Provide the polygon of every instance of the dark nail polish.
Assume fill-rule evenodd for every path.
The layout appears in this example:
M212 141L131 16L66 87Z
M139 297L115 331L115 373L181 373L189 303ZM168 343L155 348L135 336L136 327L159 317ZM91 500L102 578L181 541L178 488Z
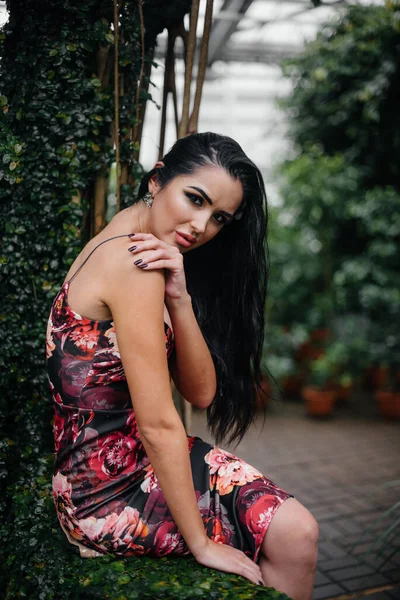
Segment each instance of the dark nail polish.
M131 247L127 250L132 251L134 250L138 247L136 245Z
M144 265L140 265L140 268L145 268L149 265L147 264L142 264Z
M135 233L131 233L133 234L129 234L128 238L129 237L131 238L135 236Z
M263 581L261 580L258 581L259 585L263 585Z
M133 263L136 265L139 265L142 261L144 259L139 259Z

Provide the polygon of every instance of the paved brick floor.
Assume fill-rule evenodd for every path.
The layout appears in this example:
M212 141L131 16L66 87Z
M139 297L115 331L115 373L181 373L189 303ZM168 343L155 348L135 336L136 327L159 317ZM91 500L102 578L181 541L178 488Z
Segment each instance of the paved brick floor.
M376 555L371 547L379 530L373 527L376 520L400 495L400 486L393 488L385 487L388 482L400 479L400 423L385 422L377 414L372 397L359 396L338 410L332 419L320 421L307 417L302 402L272 403L263 429L261 416L239 446L231 450L290 492L313 513L320 526L319 558L313 600L343 597L352 598L364 596L371 600L400 600L400 552L385 563ZM194 412L191 433L212 442L206 430L204 413ZM384 518L380 531L389 522Z

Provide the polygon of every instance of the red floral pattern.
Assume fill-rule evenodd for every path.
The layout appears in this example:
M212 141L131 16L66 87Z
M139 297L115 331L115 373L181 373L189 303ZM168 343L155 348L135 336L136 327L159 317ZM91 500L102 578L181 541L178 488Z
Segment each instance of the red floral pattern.
M189 550L173 519L141 441L121 360L113 320L92 321L74 312L68 304L68 281L63 286L54 301L48 323L46 339L46 354L54 411L53 427L55 458L53 485L54 500L60 524L70 541L85 549L84 555L104 554L165 556L189 554ZM275 511L289 495L252 467L234 455L212 446L195 437L187 437L198 505L207 535L216 542L241 548L255 560L258 555L263 538ZM165 324L165 338L167 357L172 354L174 343L172 330Z

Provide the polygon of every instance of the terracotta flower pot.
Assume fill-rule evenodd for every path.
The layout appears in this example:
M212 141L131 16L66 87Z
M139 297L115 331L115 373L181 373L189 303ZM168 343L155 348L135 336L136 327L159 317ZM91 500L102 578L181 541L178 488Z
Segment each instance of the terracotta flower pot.
M333 412L336 396L336 392L333 390L323 390L309 386L302 389L302 395L306 403L307 413L311 416L325 417L330 416Z
M378 403L380 413L384 418L391 419L400 419L400 393L382 390L376 391L376 396Z

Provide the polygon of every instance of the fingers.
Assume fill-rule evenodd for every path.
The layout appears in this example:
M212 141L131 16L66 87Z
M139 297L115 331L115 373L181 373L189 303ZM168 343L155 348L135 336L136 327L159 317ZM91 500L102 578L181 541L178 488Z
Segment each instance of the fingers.
M262 584L263 583L261 571L259 567L254 562L252 567L248 567L247 565L242 566L243 570L240 574L245 577L249 580L256 584L260 584L260 580Z
M130 235L129 238L128 243L132 243L134 246L138 241L142 248L147 247L145 248L165 247L165 248L169 246L174 249L174 246L171 246L150 233L136 233Z
M197 559L201 564L227 572L231 572L244 577L256 585L264 585L262 574L259 566L248 557L241 551L230 546L217 544L217 549L212 543L206 555L198 558Z
M157 269L167 268L173 271L179 272L183 267L183 259L182 255L177 248L168 245L154 237L152 234L140 234L143 235L150 235L152 239L140 241L136 240L134 245L128 249L133 256L136 254L141 253L141 258L133 263L140 268L149 270L150 268Z
M238 573L254 583L257 584L263 583L262 573L259 566L242 552L239 550L240 556L239 558L240 562L240 572Z
M167 268L165 269L173 270L171 262L173 259L166 260L152 261L146 259L147 261L146 263L142 263L137 265L138 267L146 270Z
M128 248L132 255L143 251L153 250L157 250L158 252L162 252L167 256L171 257L180 256L181 254L177 248L161 241L156 238L149 240L135 240L134 244Z
M149 269L151 268L156 269L168 268L170 270L175 272L179 272L183 268L182 261L175 257L171 257L165 256L166 253L162 250L150 253L146 253L146 255L141 254L143 258L133 262L137 267Z

